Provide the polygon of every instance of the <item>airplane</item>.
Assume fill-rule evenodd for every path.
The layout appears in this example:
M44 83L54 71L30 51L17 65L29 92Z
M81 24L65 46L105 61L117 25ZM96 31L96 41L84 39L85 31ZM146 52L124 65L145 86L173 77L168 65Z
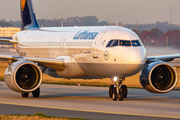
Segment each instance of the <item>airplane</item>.
M179 54L155 56L147 57L146 50L137 34L131 30L123 27L114 26L110 26L74 27L46 27L40 28L37 22L35 14L33 10L32 1L30 0L20 0L21 12L21 23L22 31L14 35L12 39L0 39L1 42L13 43L15 49L20 56L0 55L0 60L6 60L9 65L5 72L4 81L11 90L21 93L21 97L28 97L29 93L32 93L33 97L40 97L40 86L42 82L42 74L44 73L50 76L55 77L71 79L98 79L109 78L114 83L109 88L109 97L115 101L118 100L122 101L128 94L127 86L122 84L125 78L134 75L141 71L139 79L143 88L152 93L166 93L172 90L176 86L178 79L177 73L174 67L168 63L176 58L180 58Z

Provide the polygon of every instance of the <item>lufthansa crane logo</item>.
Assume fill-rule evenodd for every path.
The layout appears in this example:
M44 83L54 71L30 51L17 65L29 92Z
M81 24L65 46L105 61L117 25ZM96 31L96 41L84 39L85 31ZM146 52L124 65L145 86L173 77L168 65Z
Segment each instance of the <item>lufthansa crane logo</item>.
M104 53L104 59L107 60L109 59L109 53L110 52L106 51Z
M26 1L27 0L21 0L21 9L23 12L25 7Z

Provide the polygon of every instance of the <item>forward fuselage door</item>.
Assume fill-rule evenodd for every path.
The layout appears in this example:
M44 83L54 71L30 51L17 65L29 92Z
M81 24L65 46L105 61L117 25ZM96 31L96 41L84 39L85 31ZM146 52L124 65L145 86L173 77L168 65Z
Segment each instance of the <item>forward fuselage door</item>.
M96 59L98 58L98 53L100 53L99 49L98 51L98 47L100 43L100 42L102 39L105 33L106 32L101 32L101 34L100 32L94 42L94 43L93 47L94 45L93 49L94 47L93 54L93 58Z

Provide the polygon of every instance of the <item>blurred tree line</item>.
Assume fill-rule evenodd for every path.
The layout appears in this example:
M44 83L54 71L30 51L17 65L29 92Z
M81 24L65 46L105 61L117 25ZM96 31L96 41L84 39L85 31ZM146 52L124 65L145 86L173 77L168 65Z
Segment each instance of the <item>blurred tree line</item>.
M3 20L0 20L0 27L14 27L14 25L10 23L5 21L5 19L1 19Z
M159 28L153 28L148 31L146 30L139 31L137 30L133 30L140 38L144 45L156 46L156 47L158 46L165 47L167 43L169 47L170 46L174 46L179 48L180 46L180 30L168 30L167 32L163 33L163 31L158 29Z
M168 43L169 46L175 46L180 47L180 25L170 24L167 22L157 22L153 24L124 24L124 25L120 22L117 24L128 28L133 30L136 34L137 33L141 40L145 45L160 46L164 46ZM39 25L45 27L58 27L65 26L63 27L70 26L103 26L116 25L116 23L108 23L105 21L103 21L99 22L99 19L97 17L93 16L86 16L84 17L72 17L65 19L51 19L53 20L39 19L38 21ZM12 20L8 22L4 19L2 20L0 20L0 27L21 27L21 21L12 21Z
M69 26L99 26L110 25L105 21L103 21L99 22L99 19L97 17L93 16L86 16L84 17L72 17L65 19L51 19L53 20L39 19L37 20L39 25L45 27L54 27ZM13 24L16 27L21 27L21 21L11 21L13 20L9 21L9 23Z
M164 32L165 32L169 30L176 30L180 29L180 25L172 24L167 23L169 22L155 22L157 23L147 24L124 24L123 26L128 28L135 29L141 31L145 30L149 30L153 28L157 28L163 31Z
M70 26L101 26L116 25L116 23L109 23L105 21L103 21L99 22L99 19L95 16L86 16L84 17L72 17L64 19L51 19L53 20L45 19L38 19L38 22L40 26L47 27L58 27L65 26L63 27ZM169 22L158 22L150 24L123 24L120 22L119 21L118 25L124 26L124 27L138 30L140 31L149 30L153 28L157 28L165 32L169 30L176 30L180 29L180 25L172 24L167 23ZM12 21L6 22L4 18L3 20L4 20L3 22L9 23L15 27L21 27L21 21ZM2 25L0 25L0 26L4 26Z

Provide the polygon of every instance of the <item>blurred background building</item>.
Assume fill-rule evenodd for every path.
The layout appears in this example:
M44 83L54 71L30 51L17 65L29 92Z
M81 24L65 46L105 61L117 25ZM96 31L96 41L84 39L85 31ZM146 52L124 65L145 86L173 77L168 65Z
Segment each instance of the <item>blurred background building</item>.
M13 35L21 31L21 28L9 27L0 27L0 38L11 39L12 39ZM0 42L0 51L8 51L15 52L16 51L11 43L6 43Z
M21 28L9 27L0 27L0 37L4 37L2 38L6 37L10 38L8 37L13 37L14 33L15 35L16 33L21 31Z

